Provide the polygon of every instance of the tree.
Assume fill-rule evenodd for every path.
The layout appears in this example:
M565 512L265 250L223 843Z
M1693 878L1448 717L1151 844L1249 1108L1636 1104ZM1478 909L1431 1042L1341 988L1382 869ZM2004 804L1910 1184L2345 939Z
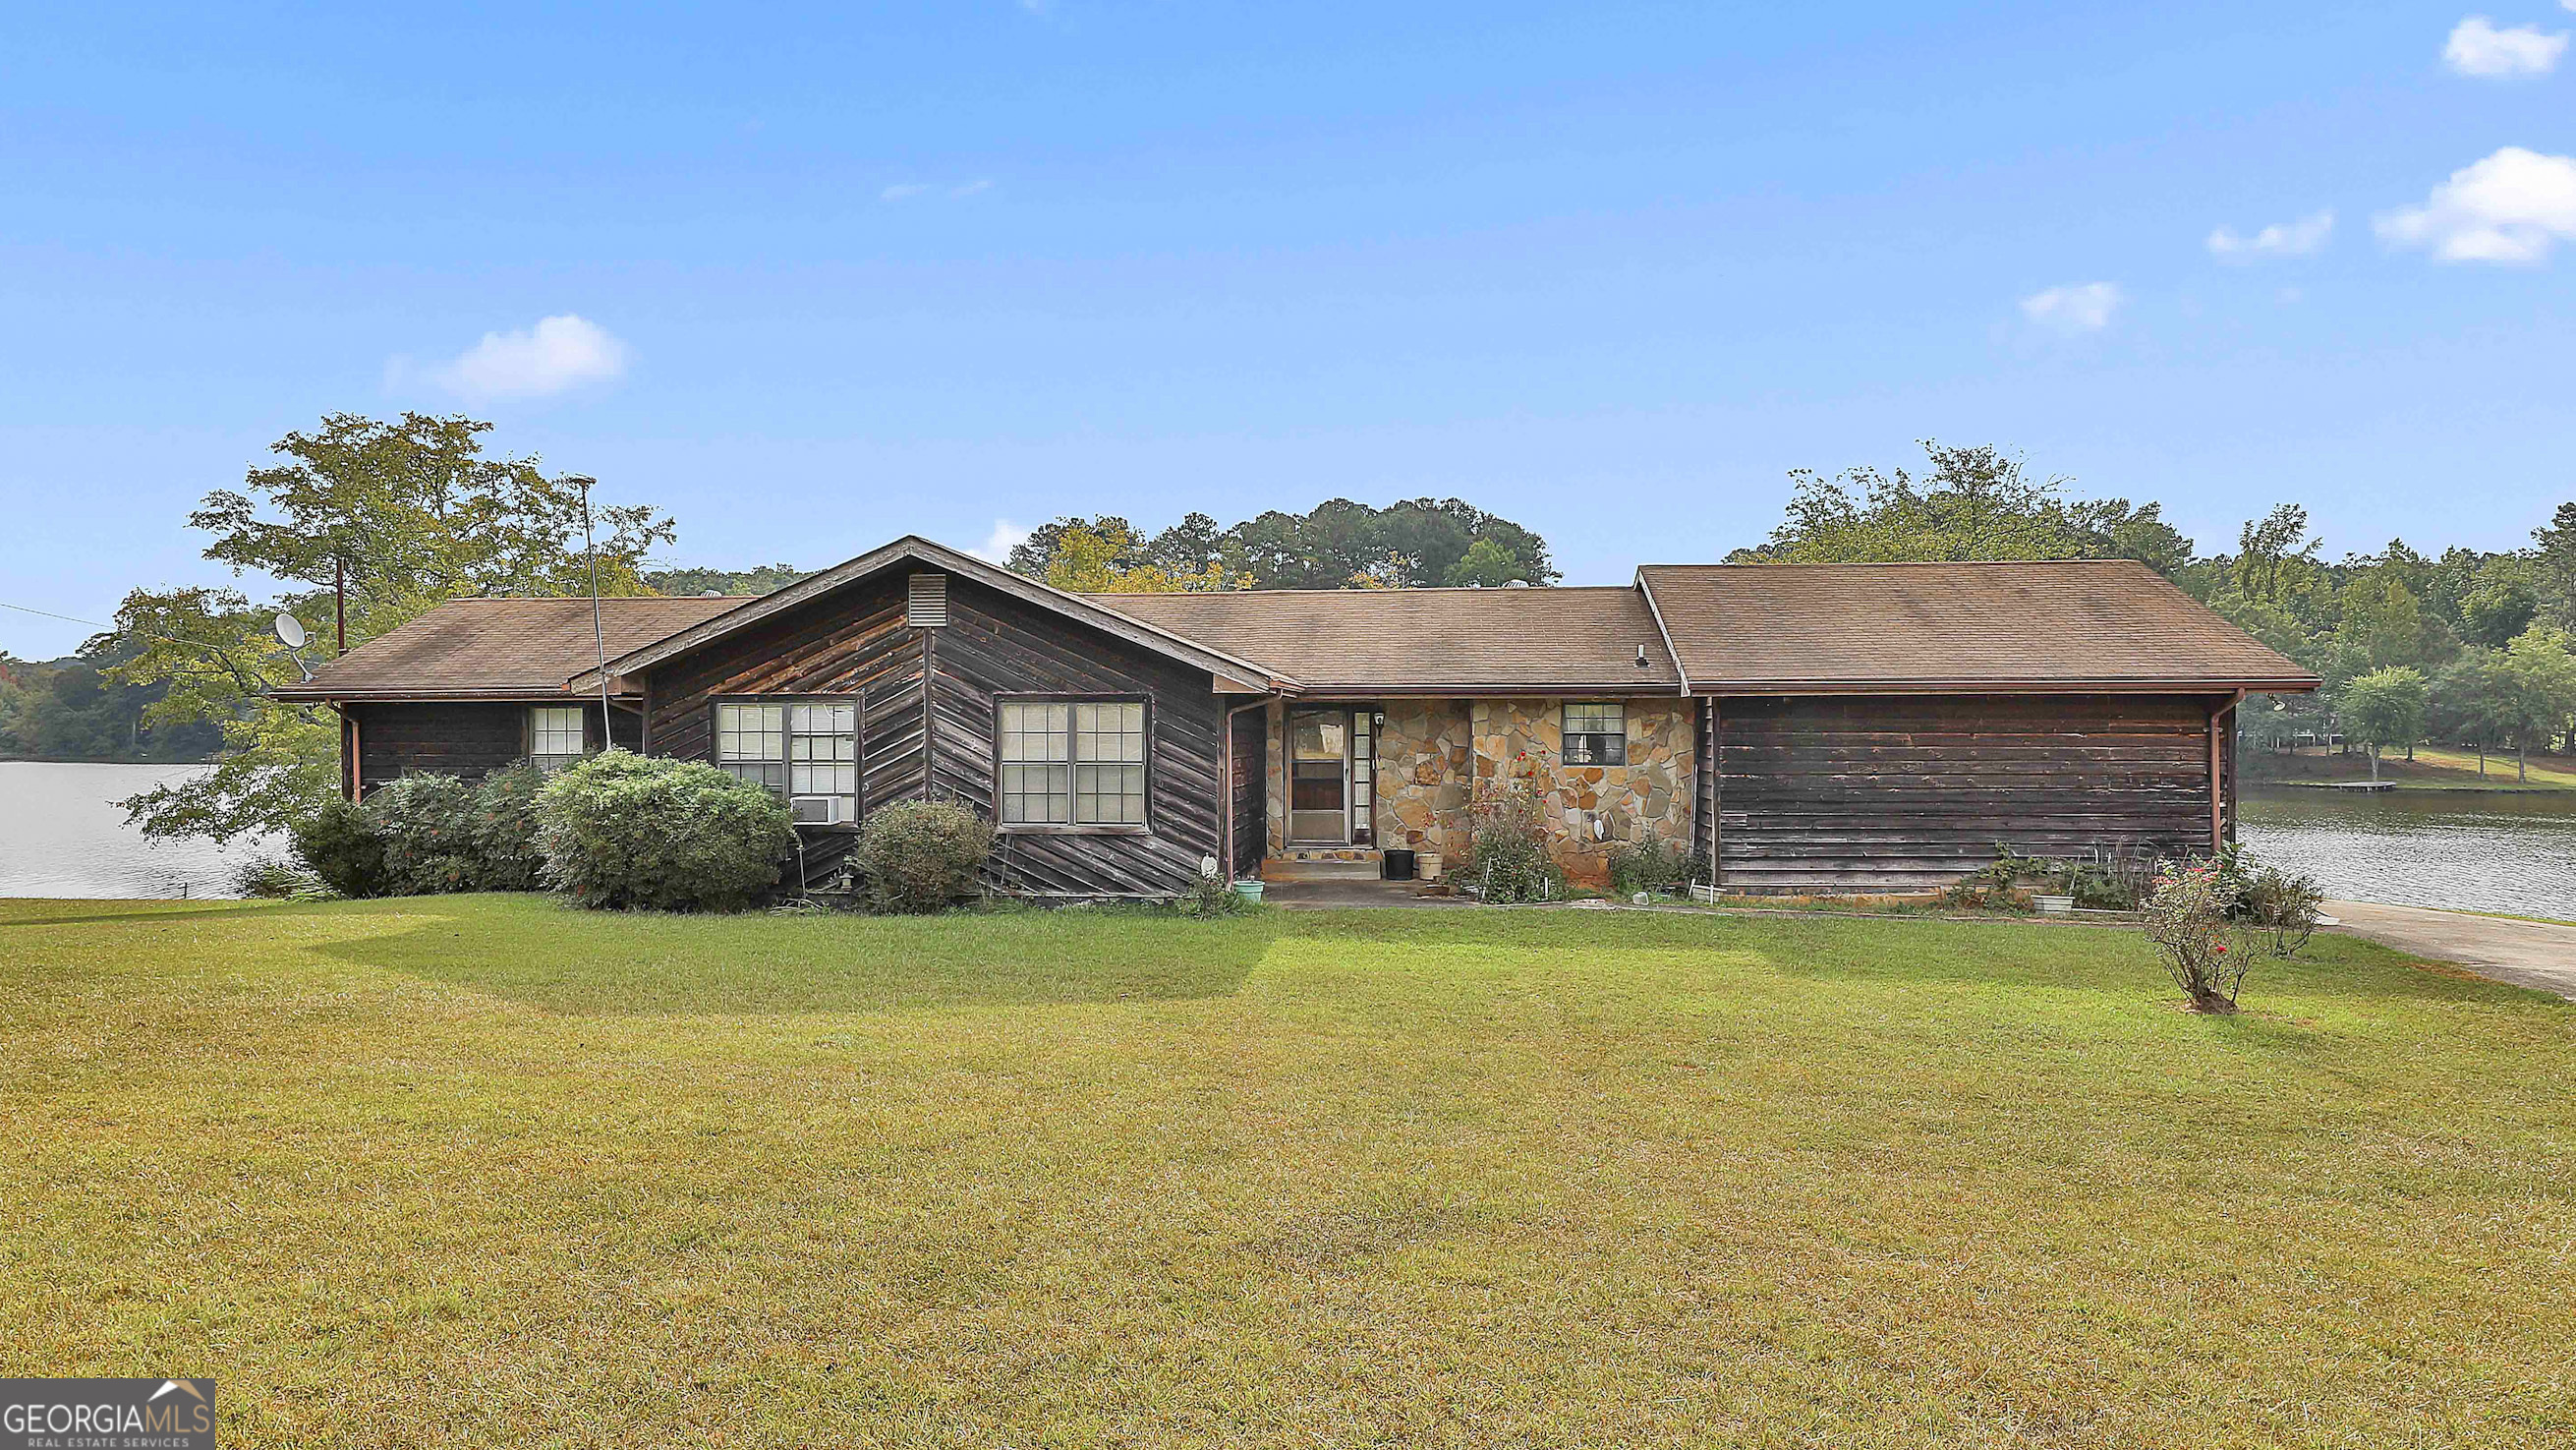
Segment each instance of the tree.
M2477 746L2480 778L2487 774L2487 754L2493 747L2515 738L2518 686L2499 650L2471 649L2452 662L2434 682L2431 693L2430 719L2434 729Z
M1486 587L1504 586L1522 579L1519 561L1497 542L1490 539L1480 539L1446 572L1444 583L1453 586L1472 585Z
M2502 667L2510 689L2508 710L2517 752L2517 780L2527 782L2527 755L2535 738L2544 746L2576 718L2576 651L2567 632L2548 625L2537 625L2513 641L2504 653Z
M1335 498L1302 515L1274 510L1221 530L1212 516L1195 512L1149 538L1120 516L1061 517L1032 531L1010 554L1006 566L1031 578L1050 579L1069 539L1081 534L1086 560L1070 569L1073 577L1128 576L1150 568L1171 579L1223 577L1223 587L1356 589L1442 585L1480 543L1490 543L1477 570L1500 583L1550 584L1558 577L1544 540L1526 528L1456 500L1413 499L1381 509Z
M2537 549L2535 560L2538 590L2551 621L2562 629L2576 630L2576 501L2559 504L2550 523L2532 532Z
M2481 563L2458 600L2459 631L2470 644L2499 649L2526 630L2540 611L2537 572L2528 558L2512 555L2497 555Z
M194 721L221 727L226 751L213 772L118 802L148 836L203 835L219 839L288 825L332 795L338 776L338 729L318 710L279 703L265 693L298 673L269 633L272 612L293 612L316 640L332 639L334 577L345 570L352 645L394 628L449 597L497 593L560 595L587 592L591 573L582 545L584 501L577 485L543 476L534 459L485 458L480 437L492 426L466 418L405 413L396 423L333 413L313 432L291 432L271 448L287 462L249 470L244 489L211 492L188 522L212 535L205 557L308 587L256 608L239 590L194 588L131 592L117 613L118 630L138 651L108 674L119 683L167 687L144 720L163 727ZM648 550L675 537L670 518L645 505L601 505L595 510L599 587L608 594L647 593L640 574Z
M2427 696L2425 678L2413 668L2397 667L2374 671L2354 679L2343 690L2337 703L2349 729L2371 746L2371 780L2377 782L2380 750L2390 743L2411 743L2421 735L2426 712Z
M689 598L709 593L728 596L756 596L769 594L812 573L783 562L744 570L725 570L701 567L654 570L643 573L640 580L648 592Z
M1122 564L1124 540L1106 536L1076 523L1062 528L1054 539L1044 578L1046 584L1075 593L1143 593L1206 592L1244 587L1240 576L1230 575L1220 563L1211 563L1198 572L1178 572L1152 562Z
M2293 560L2312 562L2320 542L2307 536L2307 512L2300 506L2282 503L2261 521L2248 521L2241 530L2234 571L2237 590L2248 598L2280 604Z
M1919 477L1901 468L1855 467L1829 480L1813 470L1792 471L1793 491L1783 519L1763 546L1730 554L1730 562L1891 562L1933 560L2031 560L2085 558L2135 558L2171 576L2189 564L2192 543L2163 522L2158 503L2134 508L2127 500L2069 501L2066 477L2033 478L2022 459L1990 446L1960 447L1924 440L1930 470Z

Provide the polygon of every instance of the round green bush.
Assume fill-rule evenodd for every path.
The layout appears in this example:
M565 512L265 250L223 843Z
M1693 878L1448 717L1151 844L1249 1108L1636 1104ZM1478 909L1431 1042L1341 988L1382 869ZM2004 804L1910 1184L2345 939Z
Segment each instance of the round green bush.
M395 895L439 894L480 889L480 875L474 829L474 788L458 777L426 774L405 777L367 793L360 810L383 842L387 893Z
M538 799L549 778L532 763L521 762L488 774L474 792L471 809L471 832L476 860L476 889L492 891L530 891L540 888L545 861L536 839L540 823Z
M384 841L359 806L336 797L291 825L290 836L294 856L330 889L343 897L361 898L385 895L387 875Z
M538 840L548 883L581 905L597 908L686 911L742 909L777 883L782 861L795 847L788 811L769 792L704 763L641 757L624 750L608 750L555 774L538 794Z
M979 869L990 854L994 834L990 825L970 809L949 802L902 802L869 814L852 857L872 911L915 914L941 911L975 892Z

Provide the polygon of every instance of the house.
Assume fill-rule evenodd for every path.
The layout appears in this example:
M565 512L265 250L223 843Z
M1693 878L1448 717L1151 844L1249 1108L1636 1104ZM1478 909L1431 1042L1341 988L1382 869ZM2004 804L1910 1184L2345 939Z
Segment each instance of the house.
M329 663L278 697L333 706L341 719L349 796L418 770L475 774L523 757L559 764L606 744L713 763L788 800L815 873L829 868L867 813L895 800L964 801L997 824L996 884L1028 895L1079 898L1171 894L1211 855L1243 874L1365 869L1390 847L1465 859L1477 805L1513 788L1538 797L1569 876L1599 882L1616 845L1652 836L1709 854L1730 891L1883 891L1936 886L1978 868L2002 841L2031 854L2207 850L2234 832L2233 714L2247 694L2309 691L2320 681L2131 561L1641 567L1627 587L1074 595L930 541L907 537L761 598L611 598L565 598L456 600Z

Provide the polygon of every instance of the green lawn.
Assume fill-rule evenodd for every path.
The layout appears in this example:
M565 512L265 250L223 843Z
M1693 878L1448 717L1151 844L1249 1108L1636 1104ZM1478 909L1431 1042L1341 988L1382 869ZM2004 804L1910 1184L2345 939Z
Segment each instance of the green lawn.
M277 907L22 902L0 905L0 1362L9 1373L214 1374L235 1418L226 1445L958 1444L2563 1445L2576 1435L2576 1007L2424 969L2359 941L2320 938L2307 963L2259 966L2238 1019L2186 1015L2127 933L2075 927L1565 911L1281 913L1217 924L1086 913L935 920L614 918L495 896Z

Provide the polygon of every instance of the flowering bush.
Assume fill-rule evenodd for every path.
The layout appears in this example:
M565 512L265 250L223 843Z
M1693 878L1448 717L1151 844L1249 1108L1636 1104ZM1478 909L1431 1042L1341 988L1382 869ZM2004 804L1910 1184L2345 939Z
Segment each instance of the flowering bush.
M2216 862L2197 859L2185 865L2159 865L2151 889L2136 907L2144 933L2155 946L2170 977L2188 997L2195 1012L2233 1013L2248 961L2229 919L2237 907L2239 891L2229 874Z
M1470 876L1480 884L1485 902L1503 904L1553 899L1564 895L1564 877L1548 851L1542 811L1534 792L1525 781L1514 780L1474 807L1474 829L1470 857Z

